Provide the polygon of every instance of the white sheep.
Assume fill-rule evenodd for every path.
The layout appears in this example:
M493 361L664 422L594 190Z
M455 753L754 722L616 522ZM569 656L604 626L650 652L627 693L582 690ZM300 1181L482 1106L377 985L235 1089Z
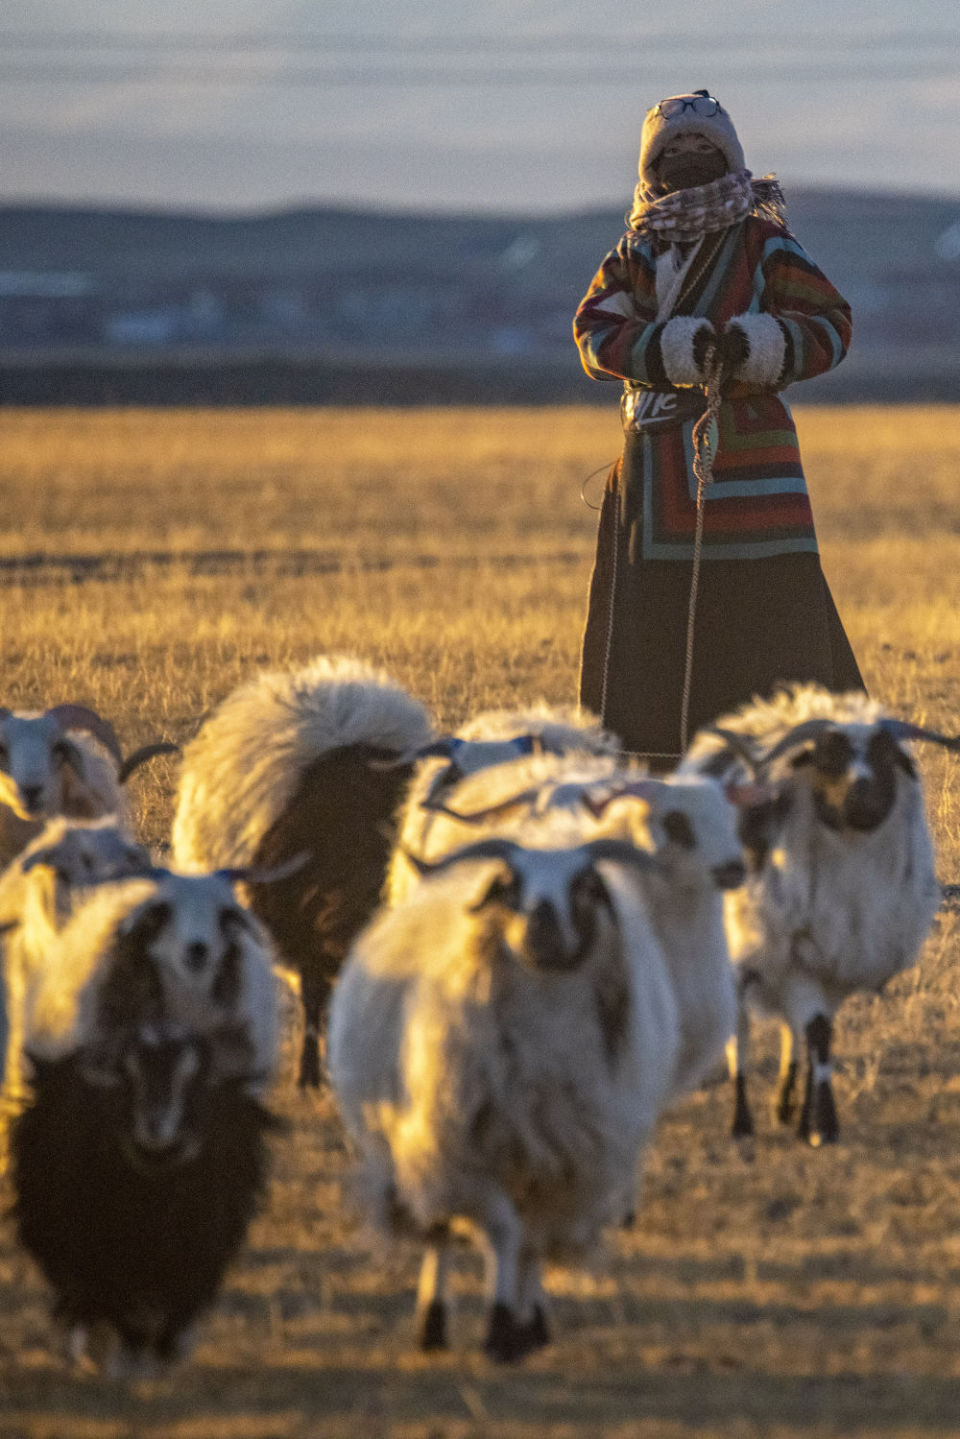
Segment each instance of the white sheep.
M88 897L90 884L146 872L153 865L149 853L111 816L85 822L60 816L47 822L43 830L0 875L0 931L5 930L1 965L10 1022L8 1040L2 1050L3 1099L7 1106L14 1106L23 1098L22 1047L25 1015L36 980L46 964L49 952L78 902Z
M540 820L553 824L559 812L578 818L583 839L603 834L630 840L658 858L655 869L638 874L676 991L682 1033L675 1089L680 1094L701 1082L720 1055L734 1028L736 1013L735 987L724 923L722 891L742 884L745 874L736 822L742 805L758 803L756 786L722 786L707 776L650 777L637 764L622 765L614 756L570 753L534 755L463 777L450 801L436 812L428 835L427 858L438 858L477 833L506 835L536 845Z
M0 708L0 866L6 866L38 833L47 819L60 814L82 819L115 814L124 825L130 821L123 786L136 768L158 754L176 752L177 746L166 743L147 744L125 759L113 726L96 712L77 704L61 704L39 713Z
M496 1360L514 1359L548 1341L539 1277L543 1258L575 1263L592 1247L604 1225L621 1218L632 1199L637 1163L670 1089L678 1039L674 994L639 891L627 875L654 862L631 845L605 839L550 849L528 849L509 839L489 838L445 856L402 905L383 910L355 943L332 999L327 1063L346 1126L358 1150L369 1213L387 1232L415 1232L429 1241L420 1290L420 1340L425 1349L445 1346L449 1225L463 1220L485 1238L493 1255L492 1302L486 1348Z
M328 991L351 941L376 907L385 877L399 805L413 766L400 758L428 744L432 731L425 709L383 671L353 657L321 657L294 671L263 673L227 696L185 750L173 834L173 859L180 868L210 869L241 864L273 868L303 853L308 862L284 882L248 887L250 905L274 937L281 958L299 973L304 1022L300 1085L319 1085L319 1034Z
M748 849L753 867L746 888L728 899L728 928L740 979L740 1013L730 1061L735 1088L734 1135L747 1136L754 1131L745 1085L749 1064L749 1006L781 1018L783 1044L775 1117L787 1124L794 1115L798 1049L807 1049L806 1087L799 1122L799 1136L815 1146L838 1140L839 1129L831 1081L831 1044L834 1015L844 999L855 991L879 992L890 979L915 964L940 899L920 777L907 743L914 738L957 747L947 736L892 718L861 692L837 695L807 683L742 708L697 736L681 768L727 776L759 771L776 793L775 800L761 808L750 827Z
M419 761L402 810L397 846L390 862L387 881L388 902L400 903L417 881L416 868L404 857L407 850L422 856L437 855L468 838L442 809L452 804L461 784L480 778L468 788L472 802L497 793L497 776L503 767L527 759L545 761L544 780L551 774L550 759L575 753L585 758L602 755L606 769L616 766L620 743L593 714L578 707L553 706L540 702L523 709L486 711L464 724L456 734L442 737L411 757Z

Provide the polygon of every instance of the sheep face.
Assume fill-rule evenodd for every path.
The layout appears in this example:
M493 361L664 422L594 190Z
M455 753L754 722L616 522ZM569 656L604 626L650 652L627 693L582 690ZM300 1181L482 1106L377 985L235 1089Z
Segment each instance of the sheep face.
M532 849L525 852L523 868L503 865L473 908L478 912L489 908L497 912L497 919L507 946L526 968L540 972L568 972L577 968L593 948L603 921L613 922L610 895L597 869L574 850L566 863L559 862L556 850L540 856Z
M157 885L156 893L137 907L126 919L120 935L140 954L148 956L160 973L173 973L183 991L197 993L229 1008L239 997L244 942L257 938L256 924L237 901L228 883L214 876L186 876L169 874Z
M55 835L50 843L42 843L29 852L24 861L24 869L29 870L39 865L47 866L55 872L58 882L67 886L118 879L146 873L153 865L148 851L136 842L118 825L110 821L105 823L65 825L59 835ZM42 833L49 834L49 828Z
M914 779L916 771L912 760L885 729L861 724L829 726L789 760L794 773L808 773L818 820L831 830L869 833L879 828L889 816L896 800L898 771Z
M649 811L642 820L649 832L660 870L667 884L677 890L689 887L701 888L707 879L720 889L735 888L744 882L746 873L737 826L738 812L733 790L729 793L715 780L703 776L693 777L674 776L667 780L646 782Z
M21 820L31 821L58 813L63 807L64 787L70 772L83 778L83 758L78 746L67 737L58 721L50 715L20 716L7 712L0 720L0 799Z

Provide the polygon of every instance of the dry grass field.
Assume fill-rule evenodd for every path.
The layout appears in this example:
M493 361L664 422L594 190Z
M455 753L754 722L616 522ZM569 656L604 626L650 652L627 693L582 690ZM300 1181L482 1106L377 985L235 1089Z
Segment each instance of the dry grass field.
M43 1283L0 1222L0 1439L589 1439L770 1439L960 1435L960 1031L957 914L943 912L919 968L880 997L850 1001L837 1030L842 1144L816 1153L773 1131L760 1098L773 1073L773 1034L765 1035L756 1092L760 1131L752 1163L729 1146L727 1090L715 1087L675 1107L658 1134L636 1229L614 1236L594 1271L550 1276L556 1343L516 1369L500 1370L481 1358L482 1290L479 1258L463 1256L453 1352L426 1359L410 1346L417 1254L380 1250L352 1220L341 1192L346 1160L331 1102L296 1097L288 1064L275 1098L291 1129L277 1140L269 1199L201 1335L195 1359L170 1378L131 1390L70 1373L48 1320ZM0 634L4 704L85 701L112 718L126 748L159 735L185 741L224 693L259 667L292 665L319 651L351 650L384 664L448 725L489 704L572 698L595 519L579 498L584 477L616 456L619 437L614 403L606 410L0 412ZM871 689L905 717L960 728L960 409L801 409L797 413L826 569ZM929 747L921 754L943 879L960 880L960 767ZM164 759L137 780L142 833L161 846L168 832L177 765Z

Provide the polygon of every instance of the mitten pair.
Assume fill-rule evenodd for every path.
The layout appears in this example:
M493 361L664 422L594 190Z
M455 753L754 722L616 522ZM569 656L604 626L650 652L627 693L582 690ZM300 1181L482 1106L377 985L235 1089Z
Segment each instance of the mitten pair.
M762 311L736 316L727 321L719 336L710 321L701 317L676 316L665 323L659 340L665 373L671 384L679 386L699 385L705 381L714 355L719 356L722 383L738 382L762 388L775 387L783 372L786 349L786 335L781 323L773 316Z

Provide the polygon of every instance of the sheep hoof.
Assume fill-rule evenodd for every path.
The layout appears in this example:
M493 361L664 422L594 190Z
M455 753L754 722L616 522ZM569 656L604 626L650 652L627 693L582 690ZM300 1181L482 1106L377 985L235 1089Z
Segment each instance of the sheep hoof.
M319 1088L321 1084L321 1075L319 1051L319 1046L315 1038L305 1038L302 1050L298 1083L300 1089L313 1088Z
M518 1333L521 1341L524 1345L523 1353L527 1353L546 1346L550 1343L550 1334L544 1310L541 1305L536 1305L531 1320L523 1326L519 1326Z
M822 1083L817 1086L815 1097L815 1123L807 1126L808 1131L804 1136L811 1147L817 1148L839 1142L839 1125L832 1090L828 1083Z
M521 1358L528 1350L523 1343L523 1331L516 1323L511 1309L504 1303L498 1301L492 1306L487 1336L484 1347L488 1357L498 1362L514 1362Z
M733 1139L737 1140L754 1137L754 1125L747 1097L744 1075L738 1074L735 1080L735 1110L731 1134Z
M447 1310L442 1301L433 1300L424 1308L419 1320L419 1347L426 1352L445 1350L449 1347L447 1333Z

